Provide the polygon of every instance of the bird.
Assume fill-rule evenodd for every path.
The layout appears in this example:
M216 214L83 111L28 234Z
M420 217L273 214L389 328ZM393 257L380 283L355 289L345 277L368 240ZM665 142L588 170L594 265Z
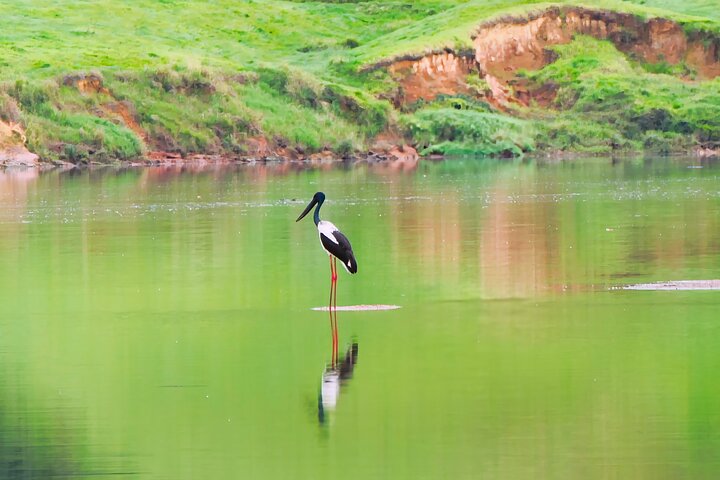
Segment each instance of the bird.
M319 212L322 205L326 198L324 192L316 192L311 201L297 219L297 223L306 216L314 206L314 221L318 230L320 242L323 249L328 255L330 259L331 277L330 308L331 311L334 303L336 308L336 294L337 275L336 260L339 259L346 271L351 274L355 274L358 270L358 266L349 240L333 223L320 219Z

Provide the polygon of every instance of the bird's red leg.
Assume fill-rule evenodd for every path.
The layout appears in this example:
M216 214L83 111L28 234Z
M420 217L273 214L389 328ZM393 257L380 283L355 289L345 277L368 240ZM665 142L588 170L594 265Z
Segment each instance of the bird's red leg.
M329 310L332 310L333 295L335 284L335 274L333 266L333 257L329 256L330 261L331 275L331 287L329 301Z
M336 258L331 256L332 268L332 282L333 286L332 291L332 305L331 310L334 314L333 335L333 363L337 365L338 355L338 350L339 346L338 343L337 312L337 271Z
M331 308L329 310L331 330L332 348L331 366L335 370L337 363L337 329L336 312Z
M337 311L333 309L331 313L333 333L332 356L332 363L333 367L336 367L338 362L338 339L337 316Z
M335 274L333 264L333 257L329 256L330 261L331 275L331 286L328 309L330 318L331 333L332 345L332 350L331 365L333 369L336 367L336 323L334 315L333 306L333 301L335 285Z
M334 287L333 306L336 310L337 308L337 277L338 279L337 271L336 258L332 256L333 268L333 279Z

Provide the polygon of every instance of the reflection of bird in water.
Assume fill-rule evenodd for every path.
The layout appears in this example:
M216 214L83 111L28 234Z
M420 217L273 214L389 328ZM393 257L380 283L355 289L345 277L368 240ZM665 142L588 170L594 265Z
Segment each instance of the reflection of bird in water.
M331 365L327 366L322 377L322 383L318 401L318 419L321 424L325 423L327 419L327 414L335 410L340 392L341 386L347 382L352 377L355 366L357 362L358 352L358 343L353 341L341 362L334 361Z

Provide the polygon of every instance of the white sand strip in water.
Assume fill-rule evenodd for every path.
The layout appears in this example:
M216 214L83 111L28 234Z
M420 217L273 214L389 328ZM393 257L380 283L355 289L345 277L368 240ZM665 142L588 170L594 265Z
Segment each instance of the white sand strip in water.
M338 306L333 310L340 311L369 311L388 310L392 310L401 308L401 306L395 305L354 305L350 306ZM320 311L328 311L327 305L322 307L315 307L311 310Z
M651 290L655 291L674 290L681 290L685 291L696 290L720 290L720 280L682 280L680 281L673 281L627 285L621 288L625 290Z

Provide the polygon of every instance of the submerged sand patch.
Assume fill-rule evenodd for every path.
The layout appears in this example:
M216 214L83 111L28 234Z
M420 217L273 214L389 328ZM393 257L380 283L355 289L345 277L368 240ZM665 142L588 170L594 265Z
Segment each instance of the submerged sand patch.
M362 305L340 306L332 309L338 311L368 311L389 310L393 310L401 308L401 306L395 305L384 305L381 304L377 305ZM322 307L315 307L311 310L320 311L328 311L329 307L324 306Z
M627 285L622 287L623 290L641 290L654 291L677 290L689 291L696 290L720 290L720 280L682 280L678 281L673 281Z

